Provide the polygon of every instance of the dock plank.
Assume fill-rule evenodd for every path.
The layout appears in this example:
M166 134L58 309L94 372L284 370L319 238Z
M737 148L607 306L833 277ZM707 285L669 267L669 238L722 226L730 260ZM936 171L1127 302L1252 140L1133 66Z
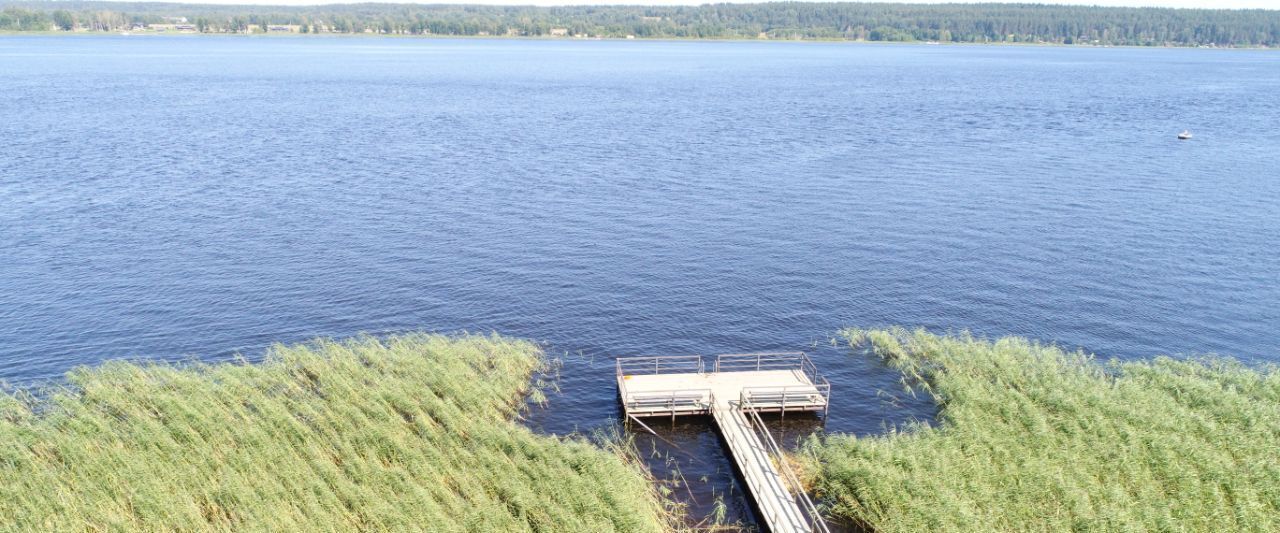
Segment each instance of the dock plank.
M730 450L732 457L770 530L774 533L808 533L810 529L799 506L761 441L740 409L728 402L721 400L713 404L713 416Z

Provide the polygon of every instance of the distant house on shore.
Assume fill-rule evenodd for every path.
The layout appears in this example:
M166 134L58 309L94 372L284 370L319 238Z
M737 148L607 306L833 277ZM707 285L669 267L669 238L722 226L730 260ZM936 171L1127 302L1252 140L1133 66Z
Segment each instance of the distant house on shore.
M195 26L191 24L182 23L178 24L151 24L147 26L148 30L159 32L180 32L193 33L197 30Z
M566 28L550 28L550 35L554 37L560 37L567 36L570 31Z

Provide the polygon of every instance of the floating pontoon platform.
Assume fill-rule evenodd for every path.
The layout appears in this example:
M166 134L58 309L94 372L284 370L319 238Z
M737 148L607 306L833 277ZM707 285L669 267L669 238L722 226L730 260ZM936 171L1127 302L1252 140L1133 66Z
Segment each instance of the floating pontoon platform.
M761 412L782 413L802 411L827 413L831 386L819 373L809 358L801 351L718 355L708 364L701 356L626 357L615 360L619 394L627 418L652 431L640 418L647 417L693 415L712 415L769 529L774 533L829 532L816 508L789 467L781 450L760 417Z

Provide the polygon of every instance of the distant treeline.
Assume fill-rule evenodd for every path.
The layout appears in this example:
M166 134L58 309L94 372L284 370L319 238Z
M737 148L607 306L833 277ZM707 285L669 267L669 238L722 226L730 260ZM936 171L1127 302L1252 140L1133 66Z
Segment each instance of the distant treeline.
M880 41L928 41L974 43L1038 43L1157 46L1280 46L1280 11L1094 7L1023 4L913 4L815 3L713 4L697 6L578 6L554 7L454 5L355 4L292 7L64 1L0 2L0 31L86 31L163 30L217 33L284 31L304 33L364 33L469 36L542 36L565 37L735 39L826 39Z

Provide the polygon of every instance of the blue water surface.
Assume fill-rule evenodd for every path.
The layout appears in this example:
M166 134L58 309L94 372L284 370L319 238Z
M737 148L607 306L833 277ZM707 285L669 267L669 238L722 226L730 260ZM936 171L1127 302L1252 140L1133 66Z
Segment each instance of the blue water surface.
M874 434L891 422L932 413L927 402L893 403L875 392L896 382L891 372L830 343L838 327L897 324L1030 337L1120 358L1221 353L1255 363L1280 362L1280 56L1266 51L930 46L724 42L599 42L333 38L0 37L0 379L18 386L50 382L72 367L117 358L226 360L241 352L253 359L270 343L415 329L495 332L539 340L565 361L559 395L529 419L542 432L586 431L616 418L611 356L807 349L833 379L836 397L827 430ZM732 519L751 519L705 421L671 427L666 443L689 456L685 477L711 479L689 493L697 508L728 492Z

